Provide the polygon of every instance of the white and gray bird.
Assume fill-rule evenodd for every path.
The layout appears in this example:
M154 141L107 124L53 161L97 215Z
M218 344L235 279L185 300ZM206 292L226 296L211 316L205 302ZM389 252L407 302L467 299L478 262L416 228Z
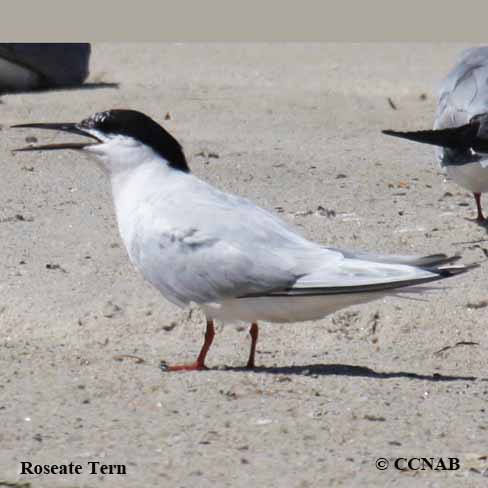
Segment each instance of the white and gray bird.
M477 223L486 224L481 205L481 194L488 191L488 46L470 48L462 53L457 63L442 82L439 93L437 110L433 130L401 132L386 129L383 133L414 141L438 146L436 154L441 166L453 181L473 193L477 208Z
M79 123L35 123L18 125L13 127L52 129L90 137L90 141L30 146L15 151L55 150L70 149L79 151L93 157L110 179L115 210L120 234L132 263L170 302L182 307L195 303L203 309L207 319L205 342L195 363L167 367L173 371L205 368L205 358L214 336L214 320L231 321L244 321L250 324L251 348L247 367L253 367L258 331L258 321L293 322L319 319L341 308L398 293L408 287L446 278L467 271L471 267L451 264L459 257L440 254L428 256L385 256L338 250L307 240L276 216L244 198L218 190L191 173L180 144L162 127L143 113L130 110L111 110L95 114Z

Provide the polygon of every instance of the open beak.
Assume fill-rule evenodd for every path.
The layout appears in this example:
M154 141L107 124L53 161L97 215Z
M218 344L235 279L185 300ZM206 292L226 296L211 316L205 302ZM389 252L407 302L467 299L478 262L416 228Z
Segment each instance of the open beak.
M92 134L80 128L78 124L74 123L30 123L28 124L22 124L11 126L13 128L31 128L56 130L84 136L95 140L97 142L71 142L33 146L27 146L22 148L14 149L13 152L28 151L69 149L79 150L89 146L103 142Z

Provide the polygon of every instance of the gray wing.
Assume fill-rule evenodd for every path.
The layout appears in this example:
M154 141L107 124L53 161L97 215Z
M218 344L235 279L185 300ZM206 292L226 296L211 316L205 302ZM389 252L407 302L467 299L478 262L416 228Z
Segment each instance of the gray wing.
M438 106L434 129L456 127L467 124L473 116L488 112L488 46L477 48L472 48L462 53L458 62L451 70L441 84L439 92Z
M342 258L340 253L327 250L305 239L276 216L258 207L248 200L221 192L200 180L189 176L192 186L185 188L185 193L174 187L171 193L160 196L150 212L146 209L135 219L139 228L129 252L134 263L151 283L155 286L172 302L181 305L191 302L205 303L248 294L266 292L290 287L299 278L310 271L318 261L322 263ZM191 207L181 199L183 193L191 196Z
M478 137L488 139L488 46L467 49L461 54L457 63L442 82L439 92L438 106L433 129L443 129L464 126L474 119L481 124L478 130ZM459 164L479 159L471 151L461 148L445 148L437 147L436 152L438 160L445 163L455 163Z
M130 250L131 257L150 282L175 304L219 302L229 298L266 295L293 290L302 293L315 293L319 288L321 295L334 288L361 291L370 286L388 288L404 286L438 278L439 271L416 266L445 262L447 258L443 254L424 258L399 256L391 257L361 254L324 247L305 239L274 215L258 207L248 200L221 192L195 178L188 194L192 195L191 209L181 201L181 192L176 189L160 198L150 214L146 208L138 220L144 240L135 240L141 244ZM158 215L165 215L165 220L158 220ZM171 212L167 211L166 205L171 205Z

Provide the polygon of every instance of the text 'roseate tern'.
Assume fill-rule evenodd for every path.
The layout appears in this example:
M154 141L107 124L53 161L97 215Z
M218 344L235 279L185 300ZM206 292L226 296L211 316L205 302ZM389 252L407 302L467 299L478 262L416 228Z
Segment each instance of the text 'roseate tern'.
M93 156L110 179L119 231L132 263L168 300L179 306L185 306L193 302L203 308L207 321L205 342L195 363L168 367L172 371L204 369L206 355L214 337L214 320L250 322L251 348L247 366L253 368L259 321L292 322L319 319L341 308L395 294L407 287L431 282L464 272L471 267L451 264L459 257L448 257L442 254L420 257L408 256L385 256L339 250L308 241L273 214L238 196L218 190L191 173L180 144L164 129L146 115L133 110L110 110L96 114L78 123L38 123L18 125L13 127L52 129L87 136L90 141L31 146L16 150L27 151L73 149Z
M477 208L477 223L486 224L481 205L481 193L488 192L488 46L484 47L473 48L463 52L458 62L443 81L439 94L437 111L433 130L402 132L386 130L382 133L414 141L438 146L437 158L449 177L458 184L473 193Z

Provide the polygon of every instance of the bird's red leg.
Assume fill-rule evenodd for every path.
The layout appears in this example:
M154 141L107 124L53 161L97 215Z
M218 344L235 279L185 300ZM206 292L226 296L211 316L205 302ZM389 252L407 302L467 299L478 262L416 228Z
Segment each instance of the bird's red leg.
M485 219L482 212L481 201L481 194L479 193L473 193L476 202L477 208L477 219L476 219L478 223L485 223Z
M205 337L204 343L196 361L194 363L175 365L166 367L165 370L173 372L176 371L189 371L202 370L207 369L205 365L205 359L208 352L215 336L215 332L213 320L207 320L206 328Z
M251 345L249 357L247 365L247 368L255 368L255 353L258 336L258 332L259 332L257 323L252 323L251 327L249 331L249 332L251 336Z

